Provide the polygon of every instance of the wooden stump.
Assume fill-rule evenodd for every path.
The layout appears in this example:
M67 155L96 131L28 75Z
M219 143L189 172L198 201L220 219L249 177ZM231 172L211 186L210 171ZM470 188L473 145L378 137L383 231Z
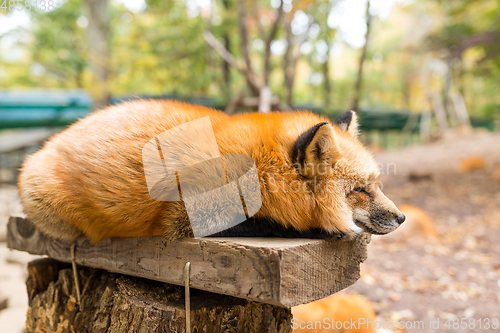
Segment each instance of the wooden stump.
M178 285L184 285L184 267L187 261L191 264L190 287L211 292L279 306L287 308L317 300L333 294L353 284L359 277L359 264L366 259L366 246L370 239L369 235L363 234L353 240L331 241L308 239L253 238L220 238L180 239L169 243L161 237L123 238L106 239L93 246L86 238L77 239L75 263L84 266L102 269L112 272ZM8 224L7 243L9 248L40 255L44 255L63 262L71 262L71 245L50 238L39 232L27 219L12 216Z
M98 269L80 266L78 270L82 294L80 307L76 301L76 294L71 265L51 259L38 259L28 265L29 276L27 282L29 301L29 308L27 316L27 332L54 332L63 333L70 332L88 333L148 332L185 332L184 289L178 286L155 281L112 273ZM191 328L193 333L228 332L291 332L291 312L288 308L192 289L191 294Z
M83 237L76 241L75 262L80 265L78 271L82 296L80 306L76 305L76 292L71 265L71 245L50 238L40 232L24 217L11 217L8 225L7 242L9 248L51 257L31 262L28 267L29 277L27 283L30 308L27 315L27 332L93 332L112 333L135 332L185 332L184 288L180 285L184 284L184 267L188 261L191 266L190 278L191 294L191 333L232 332L266 333L291 332L291 307L321 299L353 284L359 277L359 264L366 259L366 248L371 236L363 234L353 240L333 241L302 239L258 238L217 238L183 239L168 242L161 237L125 238L106 239L93 246Z

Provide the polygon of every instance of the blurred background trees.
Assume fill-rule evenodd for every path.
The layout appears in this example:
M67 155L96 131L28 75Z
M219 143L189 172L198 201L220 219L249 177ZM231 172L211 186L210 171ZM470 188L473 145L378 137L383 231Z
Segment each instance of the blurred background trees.
M500 3L495 0L390 0L389 11L380 11L382 1L373 1L369 9L366 0L219 0L123 1L57 0L52 11L39 12L25 10L21 13L0 8L0 88L33 87L84 88L106 100L111 95L150 95L205 96L214 98L226 105L240 95L242 100L261 95L260 87L269 87L272 95L279 98L278 108L284 109L307 104L324 107L326 112L354 107L361 109L427 111L441 105L451 123L459 121L461 116L449 111L460 102L473 116L492 117L500 113ZM362 39L356 42L342 25L354 5L368 14L357 25ZM204 37L208 31L236 62L236 68L223 59L220 54ZM108 5L107 14L99 16L89 14L98 3ZM363 39L369 26L368 43ZM251 76L258 86L248 83Z

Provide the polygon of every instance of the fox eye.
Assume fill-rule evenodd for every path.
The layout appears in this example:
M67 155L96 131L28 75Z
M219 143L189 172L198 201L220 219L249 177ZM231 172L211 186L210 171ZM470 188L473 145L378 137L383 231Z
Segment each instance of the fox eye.
M358 187L354 188L353 192L366 192L366 190L362 187Z

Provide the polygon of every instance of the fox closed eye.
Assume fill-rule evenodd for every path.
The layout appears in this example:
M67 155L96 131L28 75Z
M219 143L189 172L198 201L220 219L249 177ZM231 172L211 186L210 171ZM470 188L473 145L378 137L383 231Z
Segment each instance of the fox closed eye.
M366 188L358 186L359 187L354 188L352 192L365 193L367 194L368 192L367 193Z

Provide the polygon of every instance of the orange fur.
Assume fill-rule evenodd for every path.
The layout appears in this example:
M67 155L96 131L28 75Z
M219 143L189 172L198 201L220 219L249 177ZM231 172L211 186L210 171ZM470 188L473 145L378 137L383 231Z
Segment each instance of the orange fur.
M142 164L142 149L147 141L176 126L202 117L209 116L221 154L245 154L253 157L259 174L262 196L262 206L256 217L271 218L285 226L303 230L317 226L329 231L358 232L362 229L353 224L353 215L366 223L376 209L378 215L391 220L395 214L400 213L392 202L384 196L376 184L380 171L372 156L356 138L357 123L353 123L348 129L329 124L315 142L324 146L326 156L335 161L335 169L328 164L325 176L317 176L317 181L325 181L327 191L311 191L312 183L308 183L303 176L297 173L291 158L294 144L300 135L318 123L327 122L327 118L308 112L276 113L262 114L254 113L231 116L208 108L171 101L140 100L119 104L91 114L50 139L41 150L26 158L20 175L18 186L25 214L45 233L55 238L71 241L83 233L95 243L108 237L135 237L161 235L176 238L192 235L183 202L156 201L149 196ZM374 199L353 213L359 201L350 199L363 194L350 192L360 184L370 190ZM377 224L382 234L391 231L396 227L392 221L387 227L381 219ZM281 188L280 184L297 184L300 189ZM210 175L195 175L200 180Z
M479 156L469 156L463 159L462 159L458 167L459 171L462 172L468 172L478 170L482 170L486 169L486 163L483 157Z
M294 318L293 325L295 322L294 332L300 333L341 332L346 333L350 332L369 333L375 333L376 329L368 324L356 325L356 328L350 326L351 321L358 322L363 319L367 322L370 321L375 324L376 320L376 315L370 302L361 296L357 295L343 294L337 294L324 299L292 308L292 313ZM342 329L336 329L323 324L325 317L332 327L330 319L334 319L335 322L350 323L343 325ZM321 322L321 330L319 324L316 325L316 329L313 328L315 322ZM303 329L299 327L301 321ZM312 322L308 327L308 322Z
M425 211L418 207L411 205L406 204L399 206L400 211L406 216L406 221L401 227L388 237L388 239L397 239L401 241L405 241L409 239L421 238L432 239L439 239L439 234L432 219Z

